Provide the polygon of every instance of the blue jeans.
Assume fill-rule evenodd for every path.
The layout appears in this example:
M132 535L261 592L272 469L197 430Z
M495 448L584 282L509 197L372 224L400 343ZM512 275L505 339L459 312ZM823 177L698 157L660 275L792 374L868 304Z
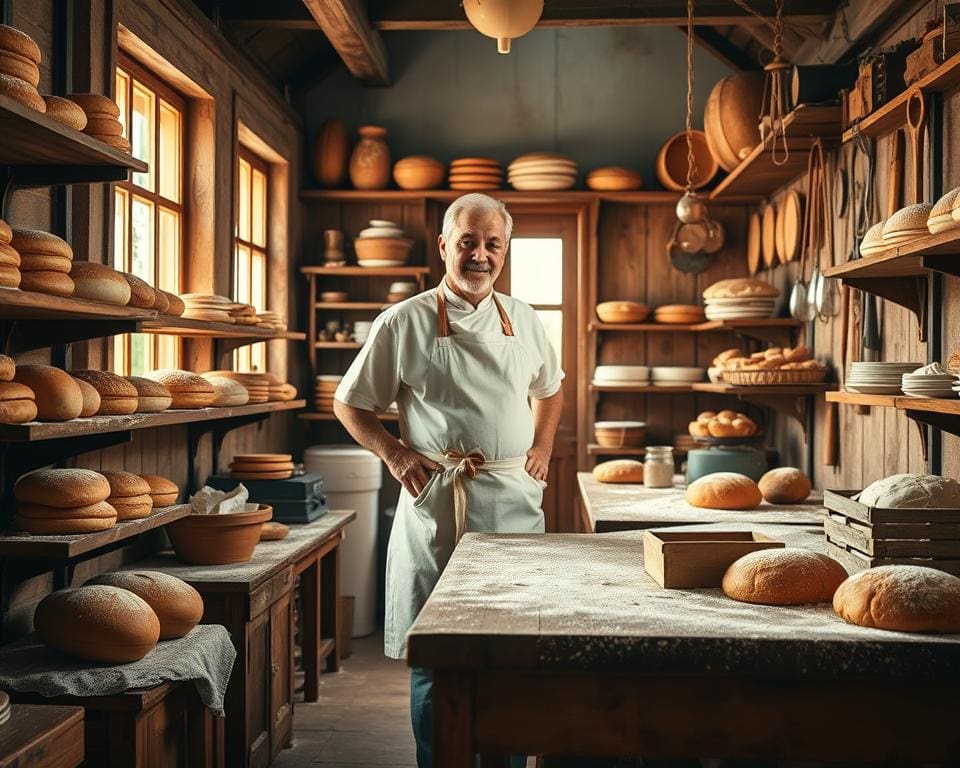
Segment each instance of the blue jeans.
M410 704L413 733L415 738L418 768L433 768L432 743L433 718L432 703L432 673L426 668L411 668L411 700ZM510 768L524 768L526 764L526 758L522 756L510 756ZM479 764L476 758L474 764Z

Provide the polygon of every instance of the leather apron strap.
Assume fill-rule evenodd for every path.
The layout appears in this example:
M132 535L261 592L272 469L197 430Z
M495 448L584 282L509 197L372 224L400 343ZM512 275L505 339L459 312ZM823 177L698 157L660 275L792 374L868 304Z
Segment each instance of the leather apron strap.
M447 311L447 302L442 281L437 288L438 320L438 337L449 337L449 323ZM512 325L509 316L494 292L492 297L499 314L501 325L505 336L514 336Z

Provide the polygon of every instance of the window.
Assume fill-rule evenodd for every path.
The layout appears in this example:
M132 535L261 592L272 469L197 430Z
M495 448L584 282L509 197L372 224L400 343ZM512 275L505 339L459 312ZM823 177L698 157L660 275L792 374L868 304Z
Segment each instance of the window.
M114 216L115 222L114 267L138 276L153 286L175 293L180 293L183 221L182 186L184 161L183 146L185 103L181 97L132 61L121 54L116 72L116 98L124 134L131 142L133 155L149 164L148 172L132 174L131 181L118 182L115 186ZM144 334L127 334L114 337L113 369L121 375L136 375L159 368L180 367L180 344L176 336Z
M238 180L234 253L233 296L235 301L253 305L260 312L265 311L267 302L267 224L268 166L264 161L241 146L238 158L237 176ZM248 371L266 371L266 342L261 342L236 349L234 353L234 369Z
M563 332L563 240L558 238L517 237L510 241L510 293L513 297L533 306L543 324L548 338L557 353L558 360L563 360L562 346Z

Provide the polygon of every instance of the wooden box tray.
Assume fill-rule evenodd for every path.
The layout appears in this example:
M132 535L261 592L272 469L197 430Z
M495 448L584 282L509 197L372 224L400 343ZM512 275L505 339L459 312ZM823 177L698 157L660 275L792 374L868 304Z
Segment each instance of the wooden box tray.
M643 535L645 571L662 587L670 589L715 588L720 587L725 570L736 560L751 552L766 549L784 547L784 543L759 533L748 531L688 531L646 530Z

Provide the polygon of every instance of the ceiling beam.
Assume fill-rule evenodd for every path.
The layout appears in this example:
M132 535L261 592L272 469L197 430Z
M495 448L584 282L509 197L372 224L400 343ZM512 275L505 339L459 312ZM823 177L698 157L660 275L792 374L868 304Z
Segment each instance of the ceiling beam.
M348 69L355 77L369 85L389 86L389 76L385 46L378 32L371 28L362 0L303 0L305 6L339 55Z
M686 0L602 0L596 3L585 0L551 0L546 3L538 27L624 26L649 25L678 26L686 23ZM375 29L388 31L407 30L466 30L472 28L459 4L450 0L376 0L370 3L370 18ZM695 9L697 24L705 26L746 25L754 26L765 22L746 11L731 0L698 0ZM830 20L836 8L836 0L805 0L786 4L784 15L797 22L818 23ZM772 20L775 10L775 0L750 0L749 5L763 17Z
M727 66L736 71L755 71L761 69L760 64L748 54L736 46L727 38L721 34L713 27L693 26L694 41ZM685 36L687 31L686 26L680 26L680 30Z

